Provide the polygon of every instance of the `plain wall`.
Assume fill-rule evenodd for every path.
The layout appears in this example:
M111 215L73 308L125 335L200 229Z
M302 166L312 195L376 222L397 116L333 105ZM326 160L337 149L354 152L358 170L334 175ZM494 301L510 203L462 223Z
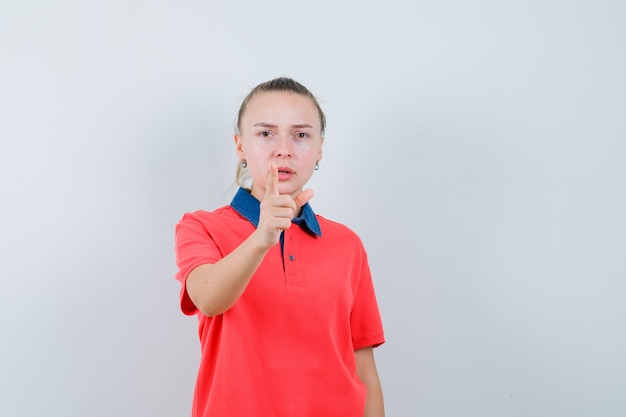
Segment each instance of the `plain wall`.
M376 351L389 417L571 416L613 417L626 415L626 170L626 3L618 1L333 1L301 2L277 1L0 1L0 331L0 416L189 416L199 353L195 318L180 314L173 246L174 226L185 211L216 208L231 201L236 160L232 138L233 124L240 101L255 84L284 74L300 80L317 95L329 119L324 158L312 181L314 210L357 231L368 249L388 342Z

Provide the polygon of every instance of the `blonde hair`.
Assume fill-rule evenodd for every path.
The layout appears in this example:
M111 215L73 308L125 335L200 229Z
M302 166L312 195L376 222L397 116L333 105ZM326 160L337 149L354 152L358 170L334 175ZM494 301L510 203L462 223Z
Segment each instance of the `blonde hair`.
M240 126L241 120L247 108L249 101L257 94L265 92L289 92L301 95L310 98L316 107L319 113L321 130L321 136L324 136L326 125L326 118L324 113L315 97L305 86L290 78L284 77L281 77L261 83L253 88L243 100L238 113L235 126L235 133L240 134ZM247 169L241 165L243 161L239 161L236 170L236 184L247 189L251 189L251 179Z

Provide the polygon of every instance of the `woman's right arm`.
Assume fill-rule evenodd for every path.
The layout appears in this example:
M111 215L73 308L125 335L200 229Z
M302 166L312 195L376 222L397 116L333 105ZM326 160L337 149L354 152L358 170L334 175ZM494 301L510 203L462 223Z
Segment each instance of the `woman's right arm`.
M187 279L186 284L187 293L194 304L203 314L211 317L224 313L236 302L243 293L253 275L270 249L278 243L281 231L291 227L291 221L301 208L313 195L311 190L304 191L294 199L288 195L279 195L278 190L278 176L276 166L272 165L268 175L266 192L261 202L258 228L232 252L214 264L203 264L192 270Z
M203 264L192 270L186 281L186 288L190 298L196 307L204 314L208 316L213 316L221 314L226 311L234 304L244 291L250 279L260 264L269 249L259 244L252 234L250 237L240 244L233 252L214 264Z

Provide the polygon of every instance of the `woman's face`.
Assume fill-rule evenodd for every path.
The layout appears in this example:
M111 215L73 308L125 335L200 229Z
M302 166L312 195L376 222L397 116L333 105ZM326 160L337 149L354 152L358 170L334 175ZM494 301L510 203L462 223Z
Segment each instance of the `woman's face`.
M288 194L294 197L301 192L303 187L312 175L317 161L322 157L321 121L317 108L310 98L293 92L260 92L251 98L240 121L240 132L234 137L239 158L247 161L247 167L252 180L252 195L261 201L265 193L267 178L272 161L278 168L278 190L280 194Z

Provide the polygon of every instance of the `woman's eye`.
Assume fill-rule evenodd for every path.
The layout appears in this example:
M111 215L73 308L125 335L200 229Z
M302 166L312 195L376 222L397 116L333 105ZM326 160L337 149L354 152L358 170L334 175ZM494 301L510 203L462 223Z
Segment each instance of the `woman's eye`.
M262 137L267 137L271 136L271 133L268 131L263 131L258 134Z
M310 136L306 133L302 132L296 134L296 137L300 139L305 139L309 137Z

